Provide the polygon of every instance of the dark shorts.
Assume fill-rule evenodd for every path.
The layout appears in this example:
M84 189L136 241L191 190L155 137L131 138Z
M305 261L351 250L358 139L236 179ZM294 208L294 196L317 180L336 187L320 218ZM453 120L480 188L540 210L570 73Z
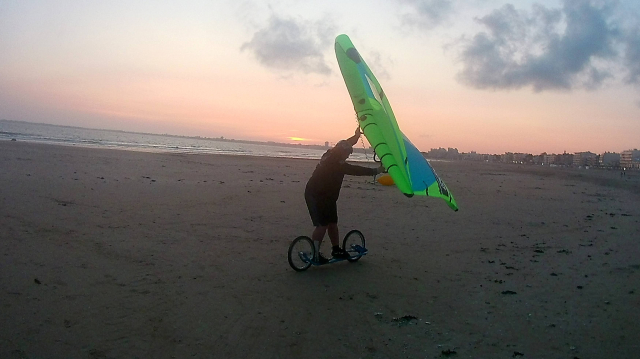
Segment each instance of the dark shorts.
M338 219L337 212L337 206L336 201L323 199L319 199L305 192L305 199L308 209L310 216L314 226L326 226L331 223L337 223Z

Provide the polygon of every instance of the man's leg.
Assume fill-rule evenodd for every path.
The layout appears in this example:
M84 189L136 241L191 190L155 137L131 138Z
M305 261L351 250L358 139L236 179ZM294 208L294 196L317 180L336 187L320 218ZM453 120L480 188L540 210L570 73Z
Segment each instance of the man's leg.
M322 242L323 239L327 230L327 226L316 226L312 234L312 240L315 242Z
M337 223L330 223L327 227L329 235L332 245L332 256L335 258L348 258L349 254L344 250L340 246L340 240L338 227Z
M314 259L318 260L318 258L320 251L320 246L323 239L327 230L327 226L316 226L312 234L312 239L315 249L316 254L316 258Z
M331 243L333 247L338 246L340 245L339 240L340 240L339 236L339 232L337 223L330 223L327 227L329 237L331 241Z

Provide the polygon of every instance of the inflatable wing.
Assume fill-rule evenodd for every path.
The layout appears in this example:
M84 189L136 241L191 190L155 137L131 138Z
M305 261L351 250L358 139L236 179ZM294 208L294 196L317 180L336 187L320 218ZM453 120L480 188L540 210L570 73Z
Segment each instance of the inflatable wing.
M339 66L344 79L358 118L359 125L380 160L400 191L407 196L423 195L443 198L453 210L457 211L458 207L451 193L421 153L400 130L388 100L379 83L352 43L348 36L343 34L338 36L335 43L335 50Z

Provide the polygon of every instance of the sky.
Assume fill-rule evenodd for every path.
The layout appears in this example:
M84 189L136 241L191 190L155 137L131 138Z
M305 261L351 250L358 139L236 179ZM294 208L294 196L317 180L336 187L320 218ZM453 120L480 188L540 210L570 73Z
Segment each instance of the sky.
M348 35L382 85L404 134L422 151L442 147L466 152L491 153L517 152L534 153L617 152L640 147L640 3L636 0L600 1L574 0L545 1L441 0L299 0L119 1L38 1L0 0L0 119L152 133L310 144L334 143L351 135L358 123L335 57L334 40L339 33Z

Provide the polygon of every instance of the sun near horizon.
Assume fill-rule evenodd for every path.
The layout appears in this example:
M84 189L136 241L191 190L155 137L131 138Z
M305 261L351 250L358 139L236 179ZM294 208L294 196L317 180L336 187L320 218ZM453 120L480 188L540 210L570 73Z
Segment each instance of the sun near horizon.
M288 137L289 140L296 142L306 142L311 140L309 139L298 137Z

